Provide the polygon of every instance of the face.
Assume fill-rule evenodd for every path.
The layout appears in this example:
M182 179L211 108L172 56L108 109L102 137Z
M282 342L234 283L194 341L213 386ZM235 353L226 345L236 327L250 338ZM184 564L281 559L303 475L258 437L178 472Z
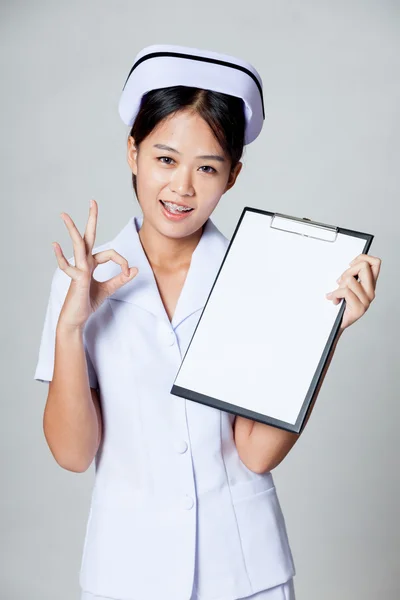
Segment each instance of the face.
M180 111L161 122L143 141L137 150L133 138L129 136L127 158L132 171L137 177L137 193L145 222L160 233L168 237L178 238L187 236L195 232L204 224L215 208L223 194L233 186L242 166L240 162L231 173L229 158L225 155L207 123L197 114L187 111ZM193 208L190 212L179 212L177 216L169 215L160 200Z

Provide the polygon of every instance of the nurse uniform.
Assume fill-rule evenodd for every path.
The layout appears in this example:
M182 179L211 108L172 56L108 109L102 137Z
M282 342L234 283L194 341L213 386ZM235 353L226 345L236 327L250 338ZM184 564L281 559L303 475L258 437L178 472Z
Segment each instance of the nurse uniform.
M103 416L103 435L95 460L95 478L85 536L79 579L83 600L237 600L241 598L256 600L295 600L293 578L295 569L283 515L271 472L257 474L247 468L239 457L233 437L234 415L170 394L171 388L229 244L228 240L209 218L192 256L190 267L171 322L163 305L151 267L144 252L138 233L143 222L143 217L132 217L114 239L93 249L93 254L111 247L139 269L138 275L115 292L86 322L83 335L90 386L98 390ZM34 379L47 382L53 377L55 334L59 315L71 280L58 266L53 275ZM175 46L154 46L147 52L160 61L160 52L201 56L225 62L228 56ZM120 266L111 261L97 266L94 275L97 280L104 281L120 272ZM247 89L254 115L258 105L258 128L262 121L260 100L255 101L254 80L246 75L253 83ZM205 88L204 77L199 77L196 86ZM255 135L257 127L252 127L248 139ZM244 63L229 56L229 62ZM190 59L173 57L178 62Z

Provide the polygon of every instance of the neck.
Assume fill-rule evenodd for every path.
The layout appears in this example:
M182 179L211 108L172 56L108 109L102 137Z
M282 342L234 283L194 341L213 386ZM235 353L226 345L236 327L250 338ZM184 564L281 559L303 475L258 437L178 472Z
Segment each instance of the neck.
M190 264L193 252L198 244L202 235L204 227L200 227L197 231L183 238L176 239L167 237L160 233L154 228L144 219L138 234L144 251L152 268L164 269L172 271L186 265Z

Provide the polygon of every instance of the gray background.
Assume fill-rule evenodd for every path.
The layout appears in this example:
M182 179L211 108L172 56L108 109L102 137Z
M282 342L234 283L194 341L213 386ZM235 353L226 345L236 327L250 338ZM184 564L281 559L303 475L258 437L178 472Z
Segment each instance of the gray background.
M261 136L244 151L244 168L234 188L222 197L212 219L229 238L245 204L373 233L376 237L369 253L383 260L375 301L368 312L342 335L310 421L294 449L273 473L286 520L297 571L295 582L298 600L366 600L399 598L399 465L398 454L399 406L398 402L399 330L399 176L399 3L394 1L277 1L127 2L50 2L1 2L1 210L2 248L1 441L2 445L1 542L2 547L0 596L6 600L70 600L79 596L78 573L95 467L80 475L59 468L43 436L42 419L48 385L33 381L50 280L57 263L50 243L56 239L69 257L73 248L59 213L67 211L83 233L91 196L99 203L98 245L112 238L138 210L126 157L127 128L120 120L117 108L120 91L137 52L146 44L171 43L207 48L240 56L254 64L263 78L267 118Z

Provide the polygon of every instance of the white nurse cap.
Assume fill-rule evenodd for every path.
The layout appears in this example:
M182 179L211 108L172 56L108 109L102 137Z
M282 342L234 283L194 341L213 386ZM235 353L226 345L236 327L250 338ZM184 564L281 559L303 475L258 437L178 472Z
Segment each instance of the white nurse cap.
M265 117L262 80L259 74L251 64L235 57L207 50L175 45L162 44L147 46L136 55L134 62L123 87L119 103L119 113L123 122L128 125L132 125L140 108L141 99L144 94L150 90L180 85L211 90L242 98L244 102L246 126L245 133L245 144L249 144L256 139L262 128Z

